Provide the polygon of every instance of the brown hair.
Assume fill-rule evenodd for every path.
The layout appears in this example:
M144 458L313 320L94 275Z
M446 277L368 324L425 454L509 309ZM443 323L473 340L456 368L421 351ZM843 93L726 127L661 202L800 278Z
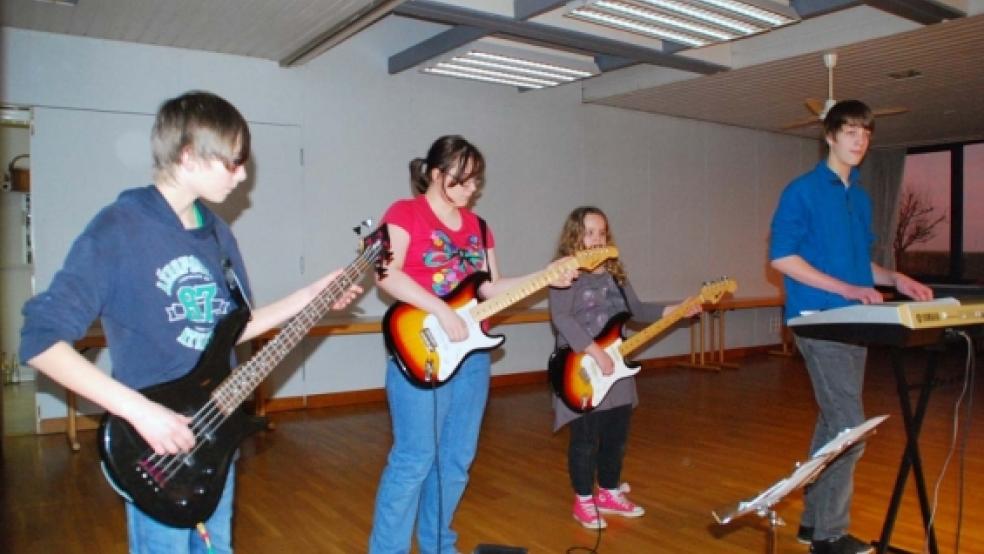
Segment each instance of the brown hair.
M201 91L191 91L178 97L167 100L159 108L152 131L151 144L156 177L167 175L180 160L185 149L190 149L192 154L201 159L217 159L230 168L245 164L250 155L250 134L247 122L236 108L226 100L212 93Z
M475 177L481 185L484 179L485 163L484 158L478 148L459 135L447 135L439 138L433 143L428 151L426 158L415 158L410 163L410 175L411 185L414 191L419 194L425 193L430 183L430 172L435 168L453 177L459 184ZM471 161L472 164L471 172L467 175L461 174Z
M823 121L824 135L831 138L845 125L856 125L872 132L874 131L874 117L870 108L862 102L857 100L845 100L836 103L827 113Z
M592 214L600 216L605 220L606 228L606 243L610 246L616 246L607 217L602 210L593 206L582 206L575 209L570 213L565 221L560 237L557 250L557 256L562 257L571 255L580 250L584 250L584 242L585 228L584 221L587 216ZM620 286L624 284L626 277L624 268L618 257L604 262L605 268Z

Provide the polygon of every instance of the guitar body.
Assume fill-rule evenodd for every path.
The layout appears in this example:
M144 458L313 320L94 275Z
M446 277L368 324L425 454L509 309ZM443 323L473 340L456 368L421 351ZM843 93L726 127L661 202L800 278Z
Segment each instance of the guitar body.
M103 418L98 431L103 470L113 487L148 515L165 524L175 527L190 528L208 519L219 502L233 457L241 442L249 435L263 428L263 419L248 415L240 403L216 429L198 440L192 453L182 457L156 455L128 422L108 413ZM208 402L212 391L230 375L230 355L249 318L249 310L240 307L219 322L207 347L193 370L182 378L143 389L141 393L152 400L190 417ZM164 465L174 468L166 476Z
M548 363L548 372L550 381L555 393L571 411L582 413L590 411L599 405L617 381L637 374L641 369L638 364L627 364L619 350L622 344L624 323L630 318L630 314L622 312L613 317L595 338L595 342L605 350L613 360L614 368L612 375L605 376L593 358L589 354L575 352L569 347L558 348L551 356Z
M486 334L481 324L470 315L469 311L478 304L478 288L491 277L487 272L477 272L465 279L457 288L442 299L458 313L467 324L469 334L466 340L454 343L449 339L435 316L404 302L396 302L387 310L382 323L386 347L402 371L414 385L424 388L438 387L454 376L463 361L470 353L480 350L490 350L505 342L505 337L500 335L492 336Z

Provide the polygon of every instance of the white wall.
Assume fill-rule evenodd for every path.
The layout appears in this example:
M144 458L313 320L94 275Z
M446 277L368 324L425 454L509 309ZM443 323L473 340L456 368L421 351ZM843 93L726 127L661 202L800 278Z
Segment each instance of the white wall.
M305 156L302 214L286 214L276 225L301 225L307 278L349 262L354 255L349 230L362 216L378 217L392 200L409 195L407 164L441 134L462 133L482 149L488 163L487 186L476 208L496 233L498 258L505 274L515 275L540 269L550 259L563 218L574 206L593 202L608 212L633 284L644 299L674 299L695 293L703 280L723 275L738 278L743 296L776 295L778 286L766 278L765 252L769 217L781 186L816 162L816 143L775 134L581 104L577 85L536 93L405 72L391 77L385 71L387 56L418 40L413 29L390 17L301 68L283 69L272 63L231 56L4 29L0 30L0 102L152 114L161 100L193 88L213 90L237 104L251 121L299 125ZM306 341L307 361L300 377L305 394L382 387L384 354L380 337L365 336ZM552 343L546 324L503 328L509 339L493 372L500 374L543 368ZM778 341L768 330L769 311L729 314L728 346L767 344ZM687 351L687 334L681 329L640 356L677 354ZM365 314L380 315L386 304L372 288L358 306ZM256 181L256 189L279 186L273 180ZM276 290L287 283L266 284Z

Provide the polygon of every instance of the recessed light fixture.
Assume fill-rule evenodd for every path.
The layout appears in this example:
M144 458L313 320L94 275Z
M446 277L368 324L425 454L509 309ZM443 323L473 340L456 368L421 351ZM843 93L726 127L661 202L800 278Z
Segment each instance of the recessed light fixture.
M888 74L889 77L896 80L906 80L921 77L923 72L915 69L909 69L903 71L893 72Z
M72 7L76 7L79 1L80 0L34 0L34 1L45 4L52 4L56 5Z

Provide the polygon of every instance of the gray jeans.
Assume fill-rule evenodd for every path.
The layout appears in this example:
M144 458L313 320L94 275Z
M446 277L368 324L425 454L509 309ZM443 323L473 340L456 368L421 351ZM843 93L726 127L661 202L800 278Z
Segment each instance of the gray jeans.
M819 410L816 426L810 448L811 455L845 429L854 427L864 422L862 392L867 349L861 346L829 341L796 337L796 343L805 360ZM864 443L859 443L848 450L827 467L816 481L806 488L801 525L814 528L813 540L834 539L846 533L850 522L850 506L853 493L853 474L855 466L863 451Z

